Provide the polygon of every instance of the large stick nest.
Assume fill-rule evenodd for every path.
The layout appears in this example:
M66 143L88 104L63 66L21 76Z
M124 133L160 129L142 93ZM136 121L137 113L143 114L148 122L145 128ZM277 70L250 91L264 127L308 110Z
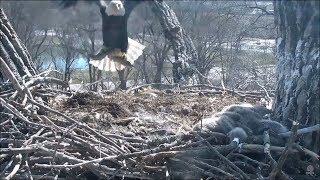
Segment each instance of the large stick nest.
M210 115L221 110L224 106L239 102L239 97L227 94L221 95L205 96L193 93L165 93L159 90L148 90L137 91L133 94L121 92L96 93L92 92L74 93L63 91L59 93L49 88L45 89L40 88L24 100L18 97L14 100L1 96L1 157L1 177L8 179L56 179L108 179L124 177L130 179L197 179L201 178L225 179L243 179L268 177L277 166L276 160L286 151L286 147L267 146L255 144L238 144L234 142L230 144L226 135L214 132L204 139L199 132L193 132L191 128L193 124L203 117ZM308 167L314 167L312 161L317 162L318 155L307 153L298 144L290 143L293 147L277 177L316 178L316 172L314 168L314 176L308 175ZM41 94L50 94L50 99L46 102L40 100ZM250 98L244 100L253 102L257 101Z

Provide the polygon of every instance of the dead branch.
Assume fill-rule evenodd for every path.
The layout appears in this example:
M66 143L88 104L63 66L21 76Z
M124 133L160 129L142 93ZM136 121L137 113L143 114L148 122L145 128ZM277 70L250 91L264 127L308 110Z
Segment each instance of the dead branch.
M311 132L318 131L320 130L320 124L316 124L316 125L305 128L299 129L297 131L297 135L299 135L309 133ZM288 137L292 136L293 132L292 131L288 131L288 132L278 134L283 137Z
M14 74L12 72L4 60L0 57L0 68L1 70L12 83L16 90L18 90L19 93L22 94L23 89L20 85Z
M215 167L206 163L202 161L191 158L186 158L189 163L194 164L198 164L205 167L211 169L208 171L214 171L218 173L220 173L224 175L229 178L234 179L238 179L235 176L217 167Z
M278 161L275 166L272 170L269 176L269 179L274 180L276 176L281 170L283 165L284 164L286 159L288 155L292 149L293 143L294 143L297 136L298 124L297 122L293 122L292 131L293 132L288 143L285 148L285 149L282 153Z
M236 166L234 164L221 154L213 147L211 145L208 141L204 141L204 143L208 146L211 151L212 151L227 164L234 169L244 177L242 178L249 179L249 177L240 169ZM197 138L201 140L205 140L200 136L198 134Z
M15 160L16 162L17 160L17 162L13 169L11 173L4 178L7 180L9 180L13 178L18 171L20 167L22 160L22 156L23 155L20 154L16 155Z

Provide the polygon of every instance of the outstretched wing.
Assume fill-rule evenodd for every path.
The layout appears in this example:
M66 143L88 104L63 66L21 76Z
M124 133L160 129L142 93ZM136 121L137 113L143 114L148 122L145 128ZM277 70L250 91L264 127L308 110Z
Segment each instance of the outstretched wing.
M148 1L146 0L124 0L124 4L125 10L126 11L125 14L127 21L133 9L139 4L144 1Z
M106 9L111 7L111 4L107 7L100 6L100 10L102 17L102 27L103 43L104 47L102 49L97 55L93 56L90 62L93 66L97 67L101 70L110 71L121 70L127 66L132 66L134 62L142 53L144 46L138 42L128 38L128 32L127 25L128 19L132 11L137 5L146 0L126 0L123 4L125 11L124 15L116 15L110 14L111 10Z

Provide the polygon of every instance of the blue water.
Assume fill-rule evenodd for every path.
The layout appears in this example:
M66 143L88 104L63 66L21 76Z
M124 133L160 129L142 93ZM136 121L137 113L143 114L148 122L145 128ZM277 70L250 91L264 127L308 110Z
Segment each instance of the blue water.
M71 69L84 70L88 69L88 67L87 60L85 59L86 58L80 57L74 61L71 67L73 68ZM65 61L62 59L57 59L56 62L58 70L63 71L65 66ZM52 63L51 61L47 62L44 62L42 66L43 69L47 69Z

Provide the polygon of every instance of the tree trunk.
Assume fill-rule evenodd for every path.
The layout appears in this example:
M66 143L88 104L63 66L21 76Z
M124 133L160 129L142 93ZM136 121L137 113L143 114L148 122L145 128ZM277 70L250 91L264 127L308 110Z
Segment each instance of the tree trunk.
M154 14L158 17L166 38L170 41L173 48L174 53L175 57L175 61L173 64L173 78L175 83L179 83L183 78L186 78L191 75L189 74L190 70L187 63L192 63L197 55L196 51L191 40L189 36L187 36L180 24L173 10L163 1L153 1L154 5L153 8ZM186 45L186 40L188 42Z
M292 121L298 121L301 126L309 126L319 124L320 120L320 82L319 35L319 1L294 1L281 0L274 1L275 15L275 21L277 28L278 37L276 42L277 46L277 79L276 96L274 108L274 117L283 123L288 127L292 127ZM306 146L313 149L318 155L320 146L319 141L320 134L319 131L307 135L303 138Z
M148 75L146 64L147 59L145 54L143 54L142 68L143 72L143 76L145 80L146 85L147 84L150 84L149 73Z
M161 83L162 75L163 65L164 61L159 59L158 58L156 71L153 82L156 83Z

